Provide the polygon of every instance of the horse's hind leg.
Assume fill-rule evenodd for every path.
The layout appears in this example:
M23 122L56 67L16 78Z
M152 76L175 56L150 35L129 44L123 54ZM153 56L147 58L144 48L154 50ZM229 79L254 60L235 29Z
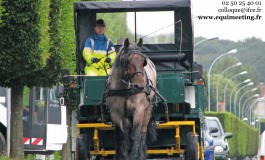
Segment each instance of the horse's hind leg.
M129 140L129 128L130 130L129 122L126 121L123 126L123 127L122 131L121 128L118 126L115 127L116 141L117 146L116 147L116 151L115 160L126 160L128 159L130 143Z

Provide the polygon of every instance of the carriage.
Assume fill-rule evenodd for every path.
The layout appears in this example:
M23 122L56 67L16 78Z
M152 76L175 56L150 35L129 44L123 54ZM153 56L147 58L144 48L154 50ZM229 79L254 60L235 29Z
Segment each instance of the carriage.
M111 159L115 154L115 142L114 129L109 112L103 97L105 91L106 77L104 76L89 77L84 75L84 70L85 62L82 56L82 52L86 38L93 33L96 19L103 18L107 23L107 35L111 38L114 43L116 50L120 48L124 38L128 38L132 41L138 41L141 37L143 40L143 46L141 52L149 58L155 65L157 73L157 87L155 103L152 114L152 118L155 122L158 139L156 141L147 143L147 150L148 158L169 158L194 160L199 159L203 159L203 134L202 130L204 114L204 83L202 75L202 66L198 64L194 61L193 51L194 47L193 40L193 32L192 9L190 0L164 0L162 1L154 0L152 1L126 1L104 2L78 2L74 3L74 11L77 51L77 66L76 70L80 76L76 78L78 110L75 116L77 122L73 129L76 138L75 156L77 160L92 159Z

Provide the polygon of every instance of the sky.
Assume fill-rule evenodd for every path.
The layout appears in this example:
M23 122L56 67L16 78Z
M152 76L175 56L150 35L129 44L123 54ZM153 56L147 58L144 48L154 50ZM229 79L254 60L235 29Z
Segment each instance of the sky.
M265 1L263 0L203 0L193 0L193 5L194 27L194 33L195 37L201 36L207 38L219 37L219 39L223 39L235 41L241 41L247 38L255 37L260 38L265 42ZM222 16L228 16L226 15L233 16L238 16L244 19L234 19L230 20L222 19L224 20L219 19L211 20L207 19L199 19L199 16L218 16L218 18L224 18ZM258 19L253 20L247 19L252 16Z
M236 41L243 41L244 39L253 37L260 38L265 42L265 0L192 0L194 27L194 36L197 37L201 36L206 38L210 38L219 37L219 39L229 40ZM170 20L172 15L167 15L168 19L163 17L157 24L157 20L154 20L154 23L148 23L150 26L146 27L147 31L143 31L144 34L150 32L150 27L154 30L162 28L168 24L172 24L172 21L167 22L167 20ZM160 17L152 15L141 23L147 25L146 21L150 22L151 19L158 19ZM236 17L242 19L224 19L227 15ZM206 16L204 18L210 17L216 18L211 20L207 19L198 19L202 16ZM168 27L160 31L168 31L169 27ZM254 20L247 19L252 17L257 18ZM133 1L131 0L123 0L126 1ZM217 18L214 17L217 16Z

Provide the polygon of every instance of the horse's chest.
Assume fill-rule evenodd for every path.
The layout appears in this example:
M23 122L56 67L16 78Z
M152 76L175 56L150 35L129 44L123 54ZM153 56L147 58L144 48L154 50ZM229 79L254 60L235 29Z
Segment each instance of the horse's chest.
M148 103L147 97L146 97L145 93L142 93L128 97L127 101L126 102L128 109L133 109L133 110L141 107L143 108L147 107Z

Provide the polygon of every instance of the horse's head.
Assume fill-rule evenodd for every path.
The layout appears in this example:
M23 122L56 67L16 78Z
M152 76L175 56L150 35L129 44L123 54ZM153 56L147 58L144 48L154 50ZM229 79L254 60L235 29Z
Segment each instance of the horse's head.
M144 70L144 66L146 66L147 62L146 58L140 51L143 43L142 39L139 40L137 44L130 43L127 37L124 42L124 51L123 56L125 59L125 67L127 71L128 77L132 85L136 87L144 87L145 83Z

